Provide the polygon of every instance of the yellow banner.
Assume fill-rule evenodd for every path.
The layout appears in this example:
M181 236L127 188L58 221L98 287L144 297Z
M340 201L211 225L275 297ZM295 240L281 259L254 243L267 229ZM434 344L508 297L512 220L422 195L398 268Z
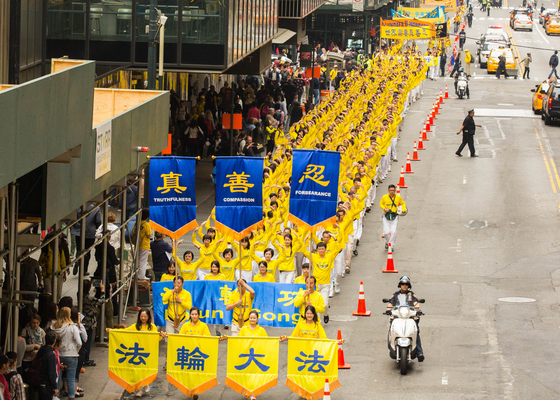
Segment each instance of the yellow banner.
M109 377L129 392L133 392L146 385L156 380L158 370L159 348L159 332L143 332L123 330L111 330L109 334Z
M323 397L325 380L329 379L331 393L340 386L338 379L338 363L337 342L334 340L309 339L295 338L290 337L288 347L287 380L286 385L294 392L305 399L312 400L320 399Z
M380 27L381 33L381 38L396 39L430 39L432 36L435 29L434 24L430 22L410 19L386 20L381 19Z
M421 7L426 8L432 8L438 6L444 5L446 13L451 12L456 12L457 8L455 0L449 1L427 0L422 0Z
M217 372L218 350L219 337L203 336L193 336L170 334L168 336L167 361L167 380L180 390L187 396L192 397L197 393L199 395L217 385Z
M228 337L227 366L227 376L225 384L245 397L256 396L277 385L278 373L279 337L248 337Z
M412 19L429 22L436 23L444 23L446 19L445 15L438 17L437 8L435 7L431 10L424 8L398 7L398 12L401 16L394 15L392 20ZM435 17L429 15L431 14L437 15Z

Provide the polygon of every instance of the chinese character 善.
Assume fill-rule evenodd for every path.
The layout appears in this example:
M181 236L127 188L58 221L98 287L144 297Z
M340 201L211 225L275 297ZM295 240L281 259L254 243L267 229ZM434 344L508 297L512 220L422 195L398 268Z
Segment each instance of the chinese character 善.
M250 183L246 180L251 176L243 172L240 174L234 173L225 176L229 179L229 183L224 184L224 187L229 187L231 192L240 192L247 193L249 188L251 188L255 185Z

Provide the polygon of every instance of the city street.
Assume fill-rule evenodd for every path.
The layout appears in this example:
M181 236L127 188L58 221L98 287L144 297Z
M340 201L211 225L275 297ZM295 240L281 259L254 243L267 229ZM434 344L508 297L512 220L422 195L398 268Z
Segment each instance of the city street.
M534 32L514 32L509 27L509 11L519 3L505 2L502 9L492 9L490 17L475 7L473 27L468 29L466 47L475 57L477 40L490 25L500 25L509 33L521 59L530 51L533 57L530 79L496 79L475 63L471 68L470 99L459 100L453 90L453 78L443 78L425 82L423 97L408 110L398 144L398 163L393 163L391 175L377 188L376 203L364 220L364 233L350 272L342 281L342 292L331 299L331 321L325 328L328 337L334 339L340 329L344 340L345 359L352 369L338 371L341 387L331 394L333 399L537 399L560 399L560 351L555 343L560 327L558 292L560 288L560 232L557 228L560 217L560 123L549 126L531 111L531 90L549 75L548 60L553 50L560 47L560 37L546 35L534 16ZM422 306L421 336L426 358L423 363L413 362L407 376L401 376L387 349L388 317L382 314L386 306L380 301L396 291L398 279L403 274L411 278L416 295L427 300ZM408 215L400 219L394 257L397 274L382 274L386 262L379 201L389 184L398 182L400 170L419 135L431 105L447 84L449 92L423 151L418 151L421 161L412 163L414 174L405 174L407 188L400 191L409 209ZM98 394L100 399L115 399L122 390L107 378L107 348L94 348L92 357L98 366L86 369L79 384L89 395ZM475 143L479 158L470 158L466 148L461 159L455 155L462 136L456 134L469 109L475 109L475 122L483 127L476 130ZM198 223L206 219L213 205L213 188L209 180L211 161L201 161L197 179L206 186L196 194L199 200ZM160 355L160 375L145 398L155 399L186 397L165 379L165 345L162 341ZM218 371L218 386L201 395L200 399L242 399L240 395L225 386L226 344L221 344ZM262 400L299 398L285 386L287 344L281 344L278 386L259 396ZM357 306L360 280L364 282L367 309L372 312L372 317L351 317ZM74 295L76 276L71 276L64 290ZM287 329L267 329L269 336L290 335ZM554 9L557 4L547 0L544 5ZM135 320L135 314L129 312L128 325Z

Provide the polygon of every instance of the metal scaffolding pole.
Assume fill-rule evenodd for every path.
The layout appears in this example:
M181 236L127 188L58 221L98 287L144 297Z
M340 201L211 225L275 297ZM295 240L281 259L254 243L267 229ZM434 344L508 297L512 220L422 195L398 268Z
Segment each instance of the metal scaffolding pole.
M16 198L17 187L15 181L10 185L9 218L9 249L8 264L7 268L9 280L9 300L13 299L14 293L14 283L13 278L15 273L14 269L16 250L16 236L17 226L16 221L17 217ZM8 318L12 318L12 330L9 337L11 342L9 347L14 351L17 349L18 325L19 310L16 303L10 303L8 306Z
M4 250L4 242L5 238L4 231L5 215L6 199L7 198L4 197L0 198L0 255ZM2 307L0 304L0 324L2 320ZM0 256L0 264L2 259ZM0 292L1 294L1 290L0 288Z
M105 300L102 304L100 314L100 324L101 328L99 338L99 344L104 342L106 323L105 313L107 301L112 301L110 297L111 289L109 284L105 288ZM107 262L107 236L104 236L103 243L103 249L102 270L101 274L102 276L102 282L104 286L106 284ZM104 235L107 231L108 219L108 201L105 201L103 211L103 231ZM106 198L110 195L107 189L104 193L104 197Z
M122 192L121 223L120 248L120 266L119 281L120 285L124 284L124 273L126 234L127 230L125 224L127 219L126 214L127 197L127 193L128 187ZM118 324L122 324L123 314L124 307L126 307L125 301L125 295L124 290L121 290L118 295L119 297Z
M78 296L78 308L80 313L82 313L83 307L83 301L84 295L83 291L84 271L85 266L84 261L85 257L82 257L79 261L79 265ZM82 253L84 252L85 242L85 234L86 228L85 223L86 217L81 221L80 230L80 235L79 239L81 244ZM86 211L86 206L82 204L81 209L81 215L83 216ZM79 254L76 255L79 256Z
M135 250L136 255L134 259L134 269L133 269L135 277L134 279L133 296L133 307L137 307L138 297L138 268L139 264L140 244L140 231L142 214L141 212L136 215L136 236L134 240L136 245ZM141 196L139 195L141 192L140 188L142 179L141 177L138 182L137 210L141 210ZM143 170L139 173L143 174Z
M59 299L58 294L58 277L59 271L58 273L59 259L59 238L57 237L53 243L53 253L52 276L52 290L53 302L58 303ZM59 222L56 222L54 226L54 233L58 232Z

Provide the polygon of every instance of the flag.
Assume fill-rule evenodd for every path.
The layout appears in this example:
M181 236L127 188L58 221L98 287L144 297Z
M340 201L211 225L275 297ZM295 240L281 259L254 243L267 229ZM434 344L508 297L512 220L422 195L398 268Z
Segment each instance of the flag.
M429 39L433 36L434 30L434 23L427 20L403 19L393 20L385 20L381 19L380 25L381 33L381 38L398 39Z
M251 232L263 226L262 215L262 207L263 203L262 192L263 167L264 163L263 158L249 157L218 157L216 161L216 205L215 209L216 227L223 233L238 240L246 236Z
M176 240L180 238L187 232L198 226L196 219L195 173L196 158L172 157L154 157L150 158L149 190L150 224L153 229L167 235Z
M286 385L296 394L309 400L322 399L324 391L325 379L329 379L329 386L331 392L341 386L338 380L338 363L337 342L334 340L316 339L290 338L288 343L287 380Z
M133 392L155 381L158 372L159 344L160 337L158 332L145 332L122 330L111 330L109 334L109 377L129 392Z
M199 395L217 385L217 370L219 337L205 336L193 336L169 334L167 348L167 380L180 390L187 396L192 397L196 394Z
M227 376L225 384L245 397L256 396L277 385L278 373L279 337L228 337L227 362Z
M300 290L305 289L305 285L301 284L271 283L265 282L251 282L250 286L255 290L255 297L252 308L260 310L261 317L259 323L262 326L294 328L299 319L299 309L294 306L294 300ZM231 324L232 311L226 311L226 306L231 296L237 287L236 282L230 281L184 281L183 289L191 294L193 304L201 309L200 319L207 324L227 325ZM167 306L163 305L162 296L166 291L173 289L173 281L152 282L154 324L158 326L165 326L165 310Z
M314 231L323 228L330 222L334 222L337 208L340 160L340 153L331 151L309 150L293 149L293 156L292 179L288 219L295 224L308 228Z

